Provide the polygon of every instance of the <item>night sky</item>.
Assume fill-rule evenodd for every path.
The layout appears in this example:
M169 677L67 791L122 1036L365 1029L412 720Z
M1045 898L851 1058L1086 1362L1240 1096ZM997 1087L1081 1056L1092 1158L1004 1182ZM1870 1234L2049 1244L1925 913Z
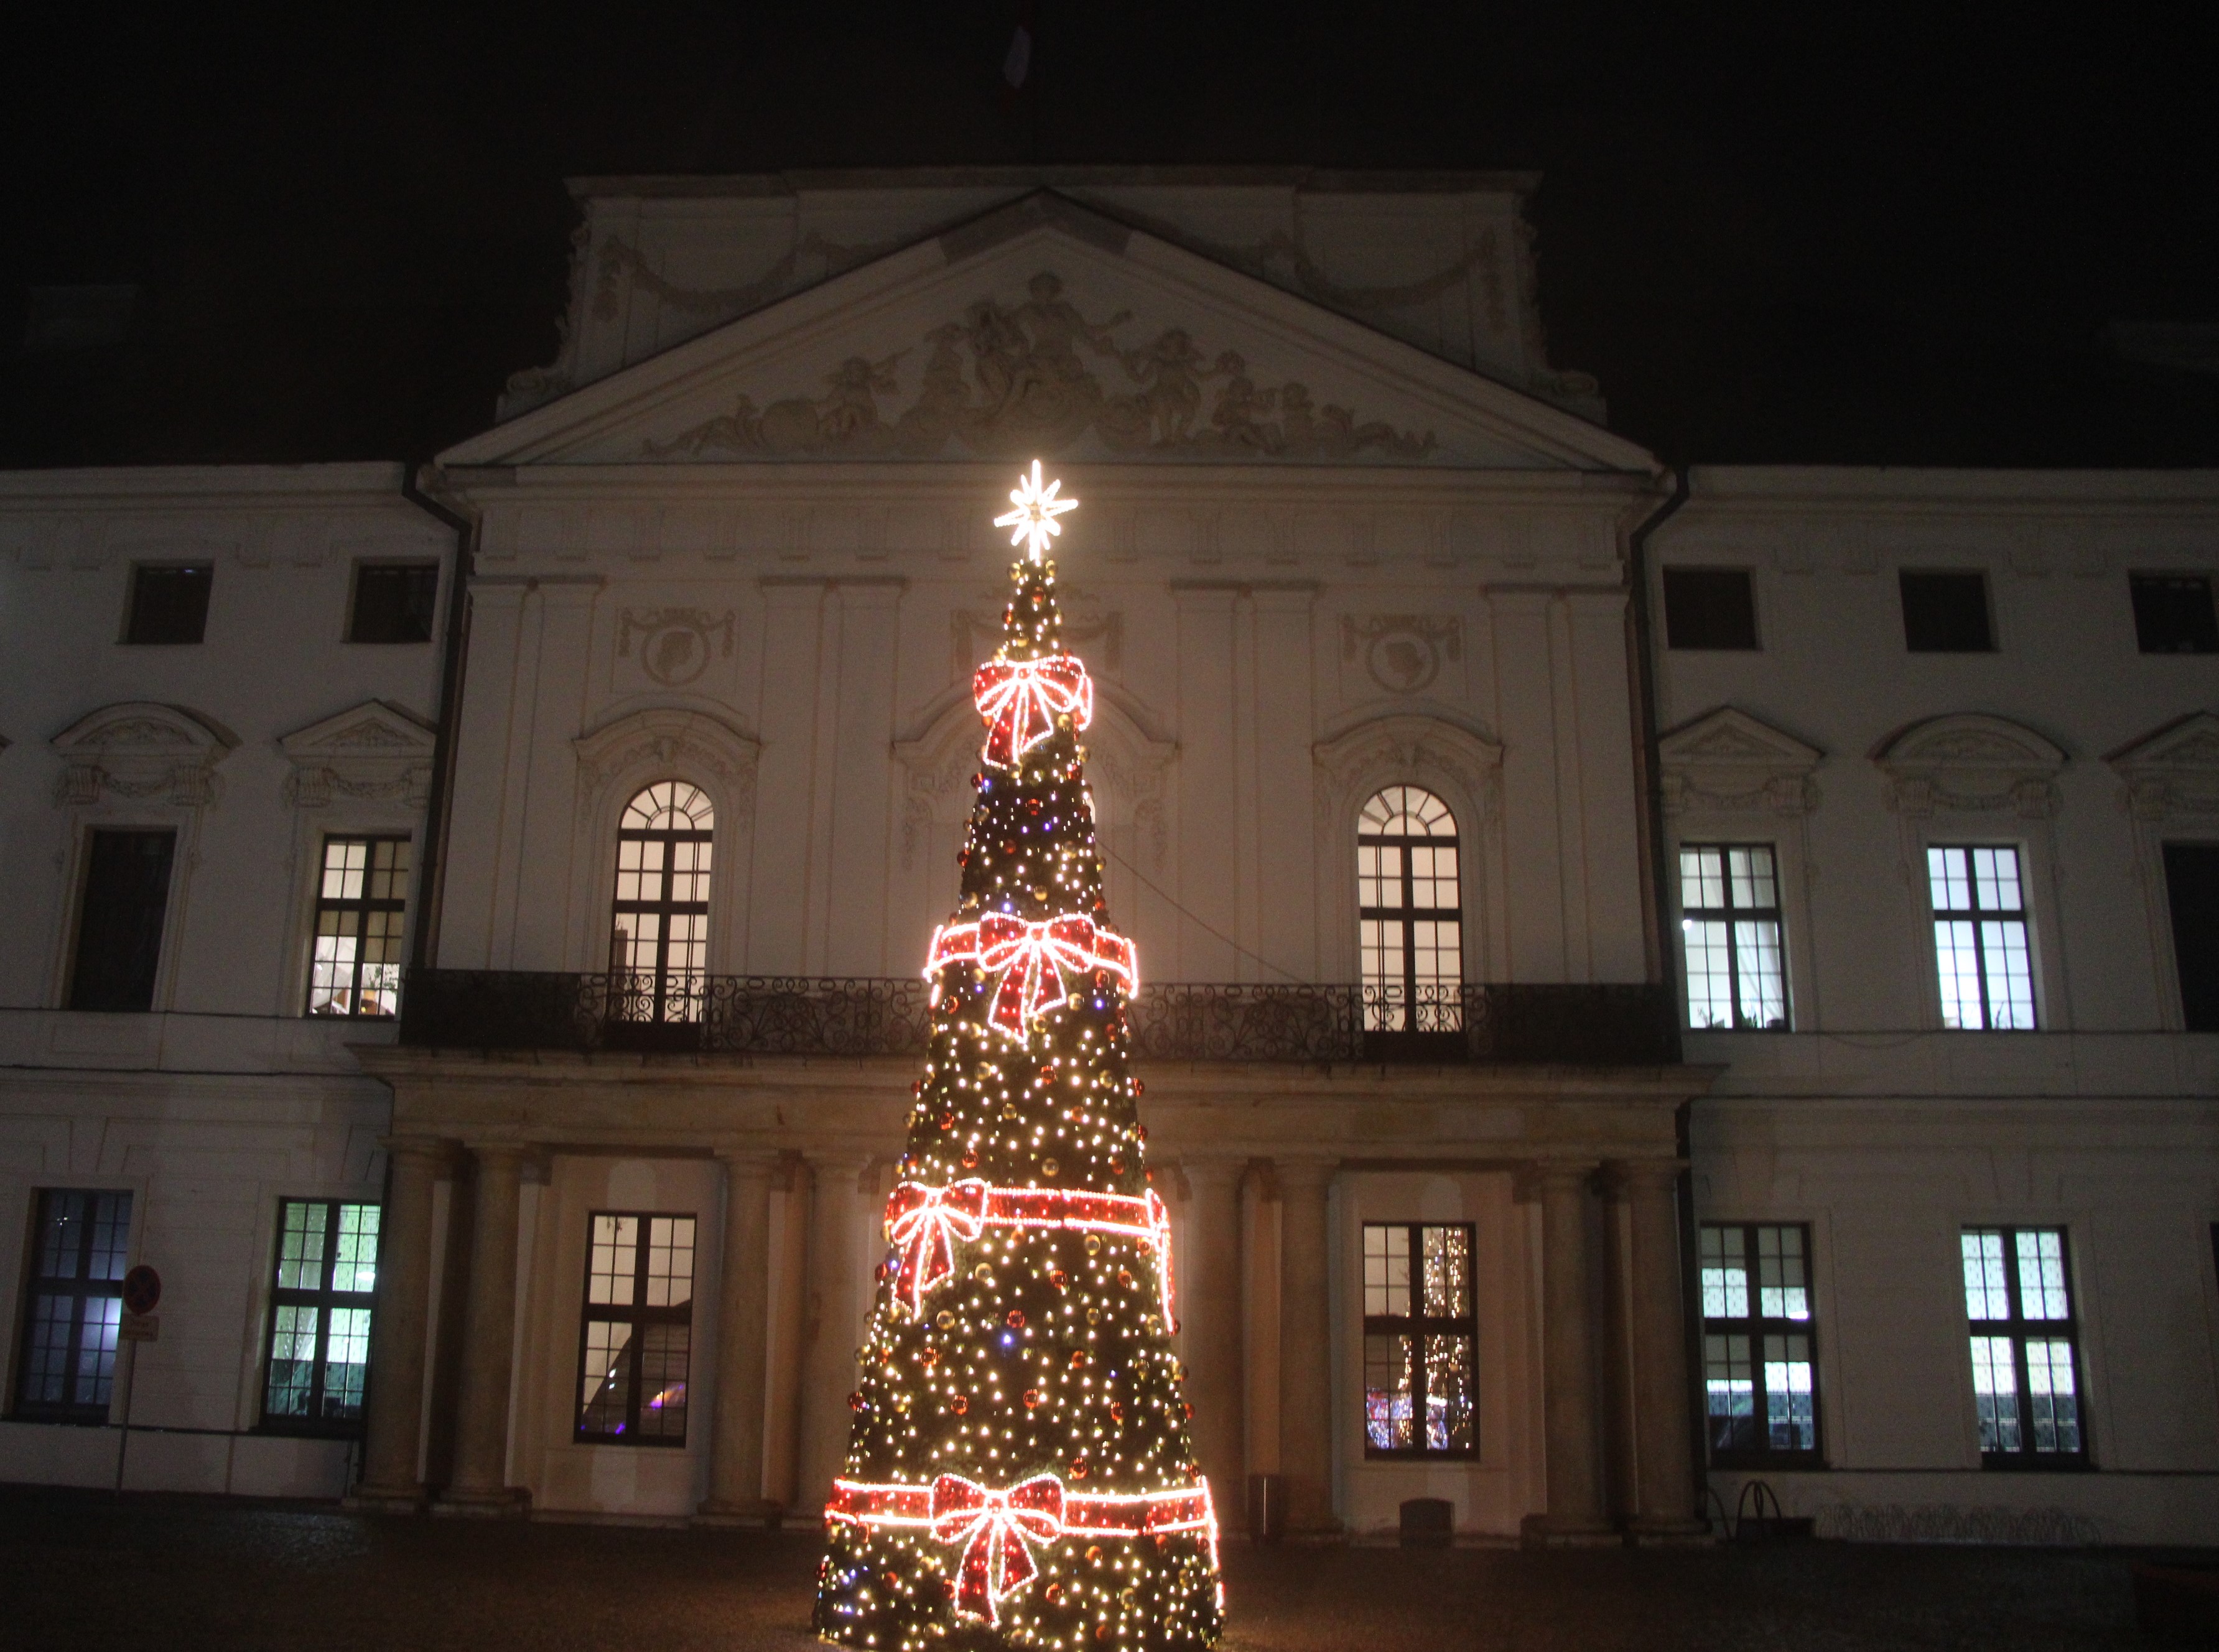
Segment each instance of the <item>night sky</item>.
M1038 0L1033 77L1021 99L999 95L1016 0L928 0L869 6L605 4L592 13L306 6L289 14L53 5L8 25L6 226L0 236L0 466L422 457L486 425L507 375L553 357L572 220L566 176L1009 162L1275 163L1338 168L1537 168L1541 293L1555 361L1599 376L1616 429L1673 461L2151 465L2219 463L2219 200L2212 11L2087 5L2069 15L1984 4L1602 7L1575 3L1284 8ZM121 342L27 351L29 287L134 283L139 300ZM2201 368L2131 360L2114 322L2203 322Z

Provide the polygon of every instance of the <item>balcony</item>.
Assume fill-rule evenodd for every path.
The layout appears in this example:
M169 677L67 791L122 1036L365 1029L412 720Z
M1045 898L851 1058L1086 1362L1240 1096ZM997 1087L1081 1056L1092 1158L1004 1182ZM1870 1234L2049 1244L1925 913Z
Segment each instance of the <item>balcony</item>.
M1163 984L1145 985L1128 1009L1134 1056L1141 1060L1379 1064L1383 1062L1655 1065L1680 1059L1672 1005L1661 987L1649 984L1468 984L1437 996L1412 1018L1352 984ZM399 1036L402 1046L480 1051L642 1052L836 1057L922 1056L929 1035L929 984L918 978L700 977L683 996L656 997L628 974L415 970L406 978ZM1381 1022L1414 1020L1418 1030L1382 1030Z

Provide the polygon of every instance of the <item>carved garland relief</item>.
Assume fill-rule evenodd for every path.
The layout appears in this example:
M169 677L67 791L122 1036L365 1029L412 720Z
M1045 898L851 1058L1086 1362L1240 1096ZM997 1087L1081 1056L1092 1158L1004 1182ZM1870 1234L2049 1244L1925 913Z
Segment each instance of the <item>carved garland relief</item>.
M734 649L735 615L730 609L718 616L701 609L674 607L648 610L625 609L619 617L617 652L620 657L631 657L635 637L642 640L638 657L643 669L656 681L668 686L681 686L699 677L713 657L730 658Z
M881 413L880 402L903 394L901 365L910 349L877 360L852 357L827 376L824 395L780 399L762 408L743 394L730 413L643 449L649 457L714 453L926 457L943 452L950 443L982 456L1016 456L1055 450L1091 433L1113 451L1165 456L1250 458L1421 457L1437 446L1434 434L1400 431L1382 421L1360 422L1349 408L1315 403L1303 383L1259 386L1238 351L1221 350L1214 357L1184 328L1172 327L1129 347L1114 335L1133 319L1128 311L1091 322L1062 295L1061 278L1045 270L1030 280L1027 301L1010 308L983 297L955 321L929 332L915 395L900 413Z
M1383 615L1363 618L1345 614L1341 622L1343 662L1349 665L1361 659L1373 682L1390 694L1415 694L1430 686L1439 675L1444 658L1452 662L1462 660L1461 622L1453 617L1413 615Z

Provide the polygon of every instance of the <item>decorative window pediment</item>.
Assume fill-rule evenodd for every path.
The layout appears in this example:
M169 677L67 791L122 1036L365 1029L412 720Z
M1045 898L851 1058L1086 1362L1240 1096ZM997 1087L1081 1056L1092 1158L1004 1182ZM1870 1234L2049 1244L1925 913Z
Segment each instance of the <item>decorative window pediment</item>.
M65 764L54 797L58 806L89 806L110 795L136 799L158 798L177 806L197 807L214 804L221 789L213 768L239 743L237 736L214 721L180 707L150 702L123 702L100 708L56 735L50 743Z
M1886 778L1888 806L1907 817L1926 816L1939 810L1964 812L2010 811L2030 820L2053 817L2058 803L2054 779L2067 760L2060 748L2032 730L2002 718L1978 714L1955 714L1919 722L1888 738L1873 753L1873 760Z
M606 787L621 778L642 779L649 768L666 768L697 778L713 776L724 795L719 804L742 820L751 817L760 742L728 721L705 711L673 707L653 707L620 716L572 742L579 763L578 806L581 818L590 817Z
M1134 828L1153 866L1161 869L1168 847L1165 805L1170 771L1179 753L1176 741L1155 730L1146 711L1119 689L1097 678L1094 721L1083 737L1090 784L1096 798L1099 826ZM973 778L979 770L984 734L967 684L923 720L919 733L893 743L893 755L904 773L901 864L911 866L935 823L959 823L967 817L974 799Z
M402 709L374 699L284 736L277 743L293 767L285 787L288 800L302 808L325 806L336 796L378 800L401 800L420 808L427 798L436 747L433 727Z
M1353 792L1361 790L1367 796L1381 785L1401 779L1445 793L1453 807L1476 810L1480 819L1491 826L1500 817L1499 779L1503 749L1495 741L1438 717L1402 713L1370 719L1313 747L1314 761L1329 783L1317 792L1322 826L1354 810Z
M1731 705L1716 709L1663 736L1659 742L1663 805L1668 815L1698 810L1728 812L1763 811L1788 819L1809 814L1817 804L1818 792L1811 777L1824 755L1818 749Z
M2219 716L2198 711L2123 746L2106 759L2125 784L2128 805L2135 817L2146 820L2219 816Z

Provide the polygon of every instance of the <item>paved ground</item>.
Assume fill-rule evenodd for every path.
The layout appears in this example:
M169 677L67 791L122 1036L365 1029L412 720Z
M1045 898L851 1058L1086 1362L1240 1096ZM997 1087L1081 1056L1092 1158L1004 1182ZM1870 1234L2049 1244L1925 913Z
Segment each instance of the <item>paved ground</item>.
M0 1647L271 1649L353 1652L357 1649L642 1649L643 1652L793 1652L803 1647L816 1549L808 1537L356 1517L329 1510L0 1487ZM1690 1652L1863 1652L1867 1649L2136 1648L2127 1557L2117 1553L1799 1544L1678 1553L1228 1550L1231 1652L1582 1652L1686 1648Z

